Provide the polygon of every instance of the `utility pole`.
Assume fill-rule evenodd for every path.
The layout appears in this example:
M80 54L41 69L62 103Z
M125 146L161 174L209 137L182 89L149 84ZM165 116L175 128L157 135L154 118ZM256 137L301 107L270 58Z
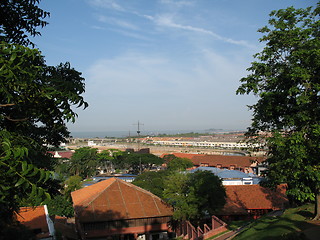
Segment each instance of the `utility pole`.
M140 149L140 133L141 133L140 129L140 125L145 125L143 124L138 121L138 123L137 124L133 124L133 125L137 125L137 130L138 138L137 142L138 140L138 152Z
M138 151L140 151L140 133L141 133L140 129L140 125L144 125L145 124L141 124L139 121L139 119L137 124L133 124L136 125L137 125L137 129L138 139L137 138L138 146ZM142 171L142 170L141 157L139 158L140 162L139 171L141 175Z

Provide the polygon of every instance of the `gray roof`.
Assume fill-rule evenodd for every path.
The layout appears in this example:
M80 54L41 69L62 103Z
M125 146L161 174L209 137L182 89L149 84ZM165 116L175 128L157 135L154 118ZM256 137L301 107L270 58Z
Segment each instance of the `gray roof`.
M209 171L213 173L217 176L223 179L228 179L228 178L232 179L239 178L252 178L252 177L251 173L250 175L240 171L236 170L223 169L212 167L199 167L197 168L192 170L189 172L193 173L197 171Z

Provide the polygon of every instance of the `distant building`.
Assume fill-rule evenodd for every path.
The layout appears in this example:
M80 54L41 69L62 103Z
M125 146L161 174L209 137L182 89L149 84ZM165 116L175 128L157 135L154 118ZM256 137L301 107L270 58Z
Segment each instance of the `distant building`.
M247 185L258 184L262 179L253 174L249 174L236 170L223 169L212 167L199 167L188 171L192 173L193 173L197 171L209 171L213 173L221 179L223 185Z
M72 154L73 156L74 151L49 151L48 153L52 154L54 158L58 158L71 159Z
M259 163L263 162L266 158L260 157L241 156L221 155L215 155L195 154L175 153L171 153L177 157L190 159L195 167L213 167L222 169L237 170L246 173L253 173L257 174L257 168ZM169 154L164 154L160 157L163 157Z
M121 174L109 175L100 174L102 175L94 176L92 179L92 181L84 182L83 186L86 187L99 182L110 179L111 178L115 178L120 179L126 182L128 182L130 183L134 181L137 176L138 175L130 174Z
M134 185L115 178L111 178L81 189L71 193L74 205L76 225L82 239L143 239L150 240L154 239L165 238L170 230L168 223L171 219L173 213L172 208L165 203L158 197L149 192Z
M259 144L254 144L243 142L223 142L203 141L193 141L173 140L158 140L151 142L155 145L175 146L186 147L199 147L212 148L233 149L240 149L257 148L262 146ZM150 140L149 143L151 143Z
M94 141L90 140L88 142L88 146L96 146L97 145Z
M269 212L276 210L283 210L288 203L288 199L286 195L286 185L283 184L278 186L276 190L265 188L259 185L252 185L230 186L225 186L227 197L225 206L219 214L216 215L223 220L229 220L254 219L258 218L263 215Z

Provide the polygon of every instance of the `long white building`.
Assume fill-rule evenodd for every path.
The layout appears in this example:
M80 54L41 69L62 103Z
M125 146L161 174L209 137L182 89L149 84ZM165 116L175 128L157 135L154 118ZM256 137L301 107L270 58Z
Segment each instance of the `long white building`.
M259 147L259 145L257 144L251 144L244 142L209 142L205 141L201 142L195 141L185 141L167 140L156 140L158 141L153 141L153 144L158 145L176 146L187 147L206 147L215 148L234 149L247 149L251 147Z

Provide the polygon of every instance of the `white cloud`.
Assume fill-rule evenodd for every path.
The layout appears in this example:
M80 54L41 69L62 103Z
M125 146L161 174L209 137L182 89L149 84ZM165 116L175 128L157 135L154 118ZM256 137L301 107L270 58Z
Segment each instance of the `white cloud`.
M96 6L115 10L129 13L148 20L159 26L183 30L196 33L204 34L212 37L217 40L236 45L238 45L253 49L256 47L243 40L237 40L230 38L225 37L218 34L213 31L203 28L199 27L195 27L190 25L181 24L174 21L172 15L166 13L162 13L157 15L151 16L153 15L142 14L137 11L129 11L121 6L114 0L89 0L89 4ZM113 18L108 18L104 16L99 16L99 21L104 22L112 22L118 26L134 30L139 28L135 25L126 21ZM195 3L192 1L188 1L180 0L182 1L166 0L161 0L161 3L170 5L183 6L190 6Z
M194 5L194 1L180 0L161 0L160 2L163 4L169 5L175 7L193 6Z
M111 9L118 11L125 11L125 9L121 6L114 0L87 0L90 5L100 8L104 8Z
M165 15L160 15L155 18L150 18L149 16L149 19L154 21L157 25L166 27L180 29L195 32L205 34L211 36L215 39L223 41L229 43L237 45L245 46L246 47L253 48L255 47L242 40L235 40L221 36L212 31L202 28L194 27L189 25L185 25L179 24L174 22L171 16Z
M106 29L100 26L93 25L93 26L90 27L97 30L104 30Z
M134 24L131 23L122 19L120 19L112 17L107 17L103 15L100 14L96 16L96 17L99 22L106 23L118 26L118 27L125 28L132 30L137 30L140 28Z

